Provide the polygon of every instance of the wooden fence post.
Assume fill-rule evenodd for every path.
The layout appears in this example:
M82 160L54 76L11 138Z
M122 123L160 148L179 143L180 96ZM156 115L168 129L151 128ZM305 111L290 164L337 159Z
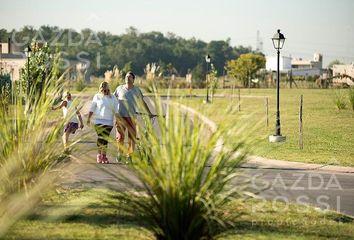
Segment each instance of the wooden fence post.
M241 111L241 107L240 96L240 88L238 88L238 111L240 112Z
M232 93L231 94L233 99L234 97L234 93L235 85L233 83L232 88Z
M303 150L303 95L301 95L300 100L300 106L299 119L300 123L299 130L299 149Z
M266 125L268 128L269 124L269 106L268 108L269 104L269 101L267 96L265 100L266 100Z

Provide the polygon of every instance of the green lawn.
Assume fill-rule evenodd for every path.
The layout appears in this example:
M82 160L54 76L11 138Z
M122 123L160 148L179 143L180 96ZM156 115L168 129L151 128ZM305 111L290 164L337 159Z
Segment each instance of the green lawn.
M176 98L173 99L193 108L202 113L218 124L227 127L237 125L241 128L245 128L243 134L250 134L250 138L256 141L253 143L254 149L254 154L274 159L294 161L349 166L354 166L354 111L348 107L342 111L337 110L334 101L334 96L336 92L341 91L346 98L349 105L348 94L348 90L320 89L280 89L281 134L287 137L286 143L277 144L268 142L268 136L274 134L275 130L276 96L276 89L241 89L241 112L238 112L238 97L232 98L228 97L220 98L214 98L214 104L202 104L203 98ZM304 150L299 150L299 106L301 93L304 99L303 112L303 134ZM266 97L269 97L269 126L266 125L266 113L265 102ZM189 92L188 90L174 90L172 94L183 96ZM232 90L218 90L216 94L224 94L228 96ZM235 139L240 137L237 132L225 142L231 142ZM193 90L192 94L205 94L205 90Z
M111 197L116 194L110 190L76 190L66 191L52 197L46 197L43 204L36 209L34 214L17 223L3 239L111 239L154 239L152 233L134 217L119 210L120 202ZM292 204L287 206L282 203L261 202L257 200L248 200L246 206L235 201L225 208L225 214L229 215L233 225L221 230L217 240L235 239L351 239L354 234L354 224L353 219L333 212L325 212Z

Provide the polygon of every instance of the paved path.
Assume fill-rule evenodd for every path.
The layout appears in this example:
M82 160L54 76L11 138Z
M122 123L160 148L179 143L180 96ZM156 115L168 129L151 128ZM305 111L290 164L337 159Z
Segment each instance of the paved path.
M250 186L253 191L260 191L260 198L270 200L272 201L295 202L299 204L309 204L322 209L330 209L348 214L354 216L354 174L349 173L331 172L312 170L300 170L288 168L284 169L280 168L271 169L249 168L243 168L243 171L249 175L251 181Z
M310 204L323 209L331 209L345 213L354 216L354 174L319 170L311 170L292 168L289 163L286 169L279 166L274 166L271 168L260 168L256 166L251 166L246 163L241 167L240 172L244 174L244 179L250 180L248 190L259 193L260 198L274 201L293 202L301 204ZM122 189L124 185L119 181L119 176L129 177L139 186L139 181L130 174L128 166L115 163L111 156L111 164L95 164L95 152L89 152L84 155L81 155L80 158L74 157L70 172L71 175L65 183L65 186L90 188L93 187L107 187L115 189ZM238 181L233 184L238 185Z
M253 156L251 156L245 164L241 167L240 171L244 174L244 178L249 180L249 190L253 192L259 192L259 197L265 199L273 201L294 202L301 204L311 205L323 209L331 209L354 216L354 168L350 168L337 166L327 166L315 164L308 164L274 160ZM118 180L117 176L122 175L129 177L137 184L139 183L131 174L126 165L114 164L110 164L104 165L95 163L95 152L93 151L80 156L74 156L69 170L70 178L69 176L63 185L74 187L107 187L119 189L123 187L122 183ZM95 150L94 141L84 144ZM83 113L88 109L88 104L84 104ZM86 132L90 129L86 127ZM238 185L238 182L233 183ZM260 204L259 208L263 207Z

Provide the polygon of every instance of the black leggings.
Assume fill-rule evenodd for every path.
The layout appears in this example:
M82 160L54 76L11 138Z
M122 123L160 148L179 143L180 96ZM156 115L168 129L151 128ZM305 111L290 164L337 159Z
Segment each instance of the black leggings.
M100 124L95 124L95 129L97 133L98 137L97 142L97 146L98 146L100 150L106 150L107 148L108 142L108 138L113 127L113 126L104 125Z

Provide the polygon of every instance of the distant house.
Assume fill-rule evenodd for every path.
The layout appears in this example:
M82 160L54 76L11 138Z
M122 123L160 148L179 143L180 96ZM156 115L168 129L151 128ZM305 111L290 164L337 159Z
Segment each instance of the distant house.
M354 86L354 63L347 65L343 64L333 65L332 69L333 73L333 84L338 85L346 84L350 86ZM337 78L335 77L338 76Z
M322 69L323 59L322 55L318 53L315 53L313 59L311 60L304 60L301 58L296 59L292 59L292 57L280 56L279 68L281 72L287 72L292 71L292 76L305 76L303 77L312 76L320 76L323 72L324 70ZM266 59L266 69L269 71L276 71L277 69L277 57L275 56L267 56Z
M314 53L313 59L311 60L304 60L301 58L292 60L291 64L292 66L292 72L293 76L305 76L303 77L312 76L320 76L324 71L322 67L323 63L323 59L322 54L318 53Z
M323 62L323 58L322 54L318 53L314 53L313 58L312 60L304 60L301 58L292 60L291 64L293 69L312 69L316 68L318 69L322 69Z
M16 46L12 44L10 40L6 43L0 43L0 72L3 74L10 74L10 76L13 82L14 81L19 80L20 76L20 69L23 68L26 62L26 58L24 53L20 51L20 49Z

